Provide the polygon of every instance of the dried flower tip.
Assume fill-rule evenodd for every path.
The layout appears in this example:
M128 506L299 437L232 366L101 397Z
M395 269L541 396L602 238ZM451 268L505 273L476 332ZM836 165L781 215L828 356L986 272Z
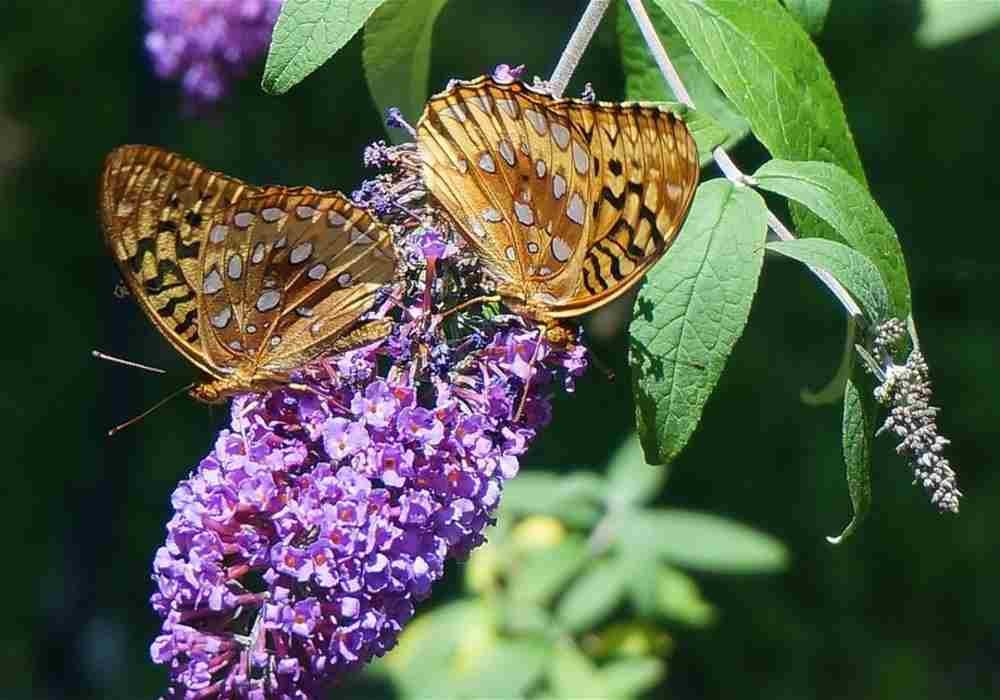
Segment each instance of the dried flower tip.
M892 355L906 336L906 328L902 321L892 319L878 327L873 345L879 361L882 365L883 379L873 392L879 403L890 407L889 414L876 434L891 433L900 438L896 452L906 458L913 472L915 484L921 485L929 495L932 504L942 511L957 513L962 494L957 485L957 477L948 460L940 455L949 441L937 433L936 418L939 409L931 405L932 393L928 366L919 349L912 350L904 365L895 364Z

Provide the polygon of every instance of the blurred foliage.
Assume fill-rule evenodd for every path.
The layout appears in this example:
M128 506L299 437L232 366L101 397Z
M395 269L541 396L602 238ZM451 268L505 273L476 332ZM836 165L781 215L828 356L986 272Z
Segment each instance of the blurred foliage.
M647 506L661 493L667 470L645 464L637 438L633 434L611 455L606 475L576 469L569 478L550 471L532 471L511 482L489 542L475 551L465 569L466 596L421 615L402 634L397 649L370 669L359 684L385 679L402 699L437 698L637 698L656 687L665 675L665 659L673 645L667 630L677 623L703 629L716 619L714 608L702 598L696 582L673 565L717 573L751 573L780 571L787 557L784 548L770 537L713 515ZM569 522L551 516L564 511Z
M584 609L564 603L573 626L597 624L602 633L552 645L545 680L556 693L595 672L616 689L658 683L647 697L730 698L752 694L778 698L986 697L1000 684L999 571L989 514L1000 508L1000 480L984 467L997 428L996 313L997 242L993 232L995 179L992 157L1000 148L990 116L1000 110L1000 34L982 23L979 35L932 50L918 46L915 31L924 16L916 0L893 2L833 2L817 43L835 79L876 201L894 224L906 255L920 330L967 500L957 519L933 513L886 441L875 442L872 484L879 506L849 544L833 550L821 539L849 508L842 486L839 407L803 409L797 392L826 380L840 358L843 328L838 308L798 264L769 264L746 329L687 448L673 464L669 493L655 492L652 508L680 514L712 512L771 533L789 547L791 567L781 576L686 575L665 562L694 567L692 561L660 550L643 561L644 605L660 605L667 626L644 624L644 608L629 594L629 616L602 626ZM158 625L148 606L150 561L161 541L172 488L208 449L225 412L179 400L111 442L104 431L189 380L193 373L129 302L113 298L117 272L102 245L95 210L97 174L104 154L120 143L148 141L253 181L351 188L362 178L361 147L384 134L363 75L361 37L283 98L266 96L252 75L217 113L193 120L180 113L175 88L155 83L142 50L141 5L131 0L80 3L16 0L8 4L0 73L0 225L12 264L5 274L6 385L2 395L10 446L5 519L17 568L2 584L12 607L0 638L0 695L6 698L149 698L161 689L165 674L149 662L148 647ZM604 516L595 492L625 493L641 486L578 470L606 463L633 426L625 338L619 334L596 343L595 351L620 377L611 384L594 372L557 403L553 423L526 460L564 475L530 496L539 501L502 518L489 547L477 553L468 575L476 592L491 579L489 562L522 526L543 543L575 541ZM530 74L550 71L584 4L520 2L449 2L434 23L430 83L436 90L452 77L472 77L499 63L527 63ZM621 53L611 16L577 72L570 94L590 81L604 100L625 97ZM479 633L463 647L464 664L473 669L491 643L496 667L531 677L535 646L496 644L490 635L509 628L483 617L460 631ZM573 588L616 572L601 569L563 589L555 581L577 560L565 546L535 566L548 574L517 592L531 599L556 589L560 607ZM423 621L470 603L455 566L406 635L417 634ZM167 367L165 379L91 361L92 347ZM391 667L350 692L357 698L393 697ZM746 140L734 155L748 171L765 158L759 145ZM423 677L438 661L419 643L408 648ZM528 467L514 483L528 483L536 473ZM49 438L72 450L47 452ZM525 626L537 610L521 605ZM669 675L658 663L669 649ZM680 540L693 530L680 519Z
M918 42L929 47L939 46L963 39L988 30L1000 23L1000 4L991 0L922 0L922 18L916 34Z

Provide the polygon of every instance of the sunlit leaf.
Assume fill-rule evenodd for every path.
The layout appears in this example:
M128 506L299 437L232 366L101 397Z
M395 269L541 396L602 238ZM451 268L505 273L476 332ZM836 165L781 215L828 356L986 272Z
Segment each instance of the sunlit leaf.
M505 512L518 515L539 514L550 515L578 527L587 527L597 522L602 512L601 504L607 489L605 481L596 474L578 471L567 475L535 470L525 470L505 485L503 504Z
M787 554L783 545L773 537L742 524L711 514L672 509L637 511L622 523L622 541L632 538L651 542L658 555L669 561L688 568L725 573L761 573L778 571L785 566Z
M611 456L609 463L606 499L614 507L642 504L656 496L662 488L668 475L668 470L665 466L647 464L637 435L631 433Z
M592 562L576 580L560 600L556 612L557 616L569 630L576 632L585 631L607 616L622 601L628 581L629 572L617 559L611 558Z
M398 107L406 119L414 125L421 114L428 95L428 81L431 51L431 39L436 19L448 0L387 0L371 17L364 29L363 63L366 77L376 104L383 115L389 107ZM407 135L398 129L388 129L390 137L397 142L408 139Z
M613 662L602 667L600 674L610 697L619 698L635 698L652 689L664 678L666 671L665 664L659 659L646 657L644 658L631 658Z
M703 627L713 623L716 615L714 607L704 599L696 582L680 570L661 564L654 577L657 597L657 612L662 616L684 623L693 627Z
M348 42L364 24L371 15L385 0L285 0L273 32L261 86L266 92L277 94L284 93L322 65Z
M928 47L937 47L961 40L996 27L1000 20L1000 4L994 0L922 0L921 9L921 21L916 33L917 42Z
M823 30L830 7L831 0L783 0L789 11L810 34L818 34Z
M586 563L588 559L586 544L582 538L574 535L568 537L557 546L533 551L525 556L512 574L508 584L510 597L514 602L522 601L544 605L563 589Z
M766 207L759 193L718 178L700 186L688 217L664 261L654 267L639 294L631 327L630 361L636 405L637 426L648 463L668 463L683 449L699 422L705 404L720 377L731 350L742 333L757 286L765 247Z
M808 238L786 241L775 241L767 244L768 250L829 272L858 302L873 324L879 323L889 318L889 298L883 279L877 268L865 255L839 242L817 238Z
M835 84L819 52L804 29L777 0L653 0L675 24L695 55L715 82L748 120L756 137L777 158L824 161L838 164L860 182L866 184L863 170ZM794 203L791 209L801 235L828 237L827 224Z
M910 288L903 254L894 229L866 188L840 167L829 163L773 160L764 164L753 176L761 188L781 195L804 205L830 225L836 237L865 255L875 264L883 278L889 293L892 315L905 319L910 313Z
M732 146L749 132L749 124L717 87L693 54L676 28L657 6L649 5L648 11L660 37L697 108L692 119L685 118L698 146L700 160L703 165L711 160L711 149L719 145ZM618 3L618 29L623 69L625 74L625 97L631 100L677 102L677 98L666 84L650 52L625 1Z
M557 643L552 661L548 669L548 678L553 695L562 698L606 698L607 694L603 681L594 665L568 637Z

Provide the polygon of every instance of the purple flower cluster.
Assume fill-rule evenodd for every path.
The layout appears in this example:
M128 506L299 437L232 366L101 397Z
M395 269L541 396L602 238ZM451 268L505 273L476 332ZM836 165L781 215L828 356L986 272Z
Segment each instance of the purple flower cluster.
M162 633L152 644L152 659L171 668L171 697L314 698L326 685L391 648L418 601L427 596L448 557L460 557L480 543L505 481L517 474L520 456L550 416L549 390L555 380L571 383L586 367L582 346L554 349L536 331L515 324L496 328L489 337L474 333L450 349L426 317L415 314L385 341L306 368L301 379L312 391L286 389L234 399L230 429L222 431L213 450L175 491L166 542L155 555L153 608L163 618ZM443 378L428 370L424 342L436 336L451 369Z
M157 75L164 79L179 79L187 96L197 103L213 103L225 94L231 81L245 73L247 66L265 53L283 0L146 0L146 19L150 29L144 42L152 59Z

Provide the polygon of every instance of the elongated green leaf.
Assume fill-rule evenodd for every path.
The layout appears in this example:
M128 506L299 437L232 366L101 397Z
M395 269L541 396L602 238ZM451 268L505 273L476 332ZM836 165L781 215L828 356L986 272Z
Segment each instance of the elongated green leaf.
M993 0L922 0L921 14L922 18L916 34L917 42L928 47L935 47L958 41L993 28L1000 22L1000 4Z
M647 657L625 659L607 664L601 670L601 675L610 697L615 698L635 698L652 689L663 679L666 670L663 662L659 659Z
M588 554L584 541L579 536L569 536L559 544L553 547L537 550L525 556L525 560L512 575L508 583L509 594L512 601L539 604L546 604L567 585L587 562Z
M866 189L840 167L829 163L773 160L764 164L754 175L761 188L779 194L805 206L833 228L838 238L865 255L875 264L882 276L889 293L891 314L905 319L911 311L910 288L903 254L894 229Z
M723 573L760 573L777 571L785 567L787 556L784 546L776 539L742 524L709 514L673 509L655 509L635 512L622 522L622 539L641 538L653 544L658 555L673 563L690 568Z
M479 600L467 599L444 605L419 615L401 633L397 647L380 665L406 691L406 695L417 697L453 697L455 693L453 680L448 672L452 667L456 656L463 645L481 647L491 638L490 612ZM434 668L438 673L428 674L427 668Z
M557 617L571 632L581 632L591 628L603 619L620 604L625 593L630 573L616 558L594 561L583 574L576 579L571 587L560 600L556 612Z
M594 665L572 640L567 638L557 643L553 660L548 669L548 677L552 694L559 698L606 698L608 695L602 679Z
M846 475L849 493L853 509L852 519L839 536L827 538L830 543L839 544L856 531L870 509L872 496L870 479L871 459L871 447L874 434L876 409L873 395L866 389L867 379L860 367L856 365L845 389L843 423L843 451L846 467Z
M804 29L776 0L655 0L674 23L708 73L749 122L753 132L775 157L793 160L813 160L837 163L865 185L864 173L837 90L821 56ZM830 237L827 224L794 203L790 207L800 235Z
M622 444L615 450L609 462L606 499L612 508L642 504L654 498L664 485L669 471L663 465L647 465L637 434L630 434Z
M733 146L749 132L749 123L720 91L695 57L675 27L659 8L650 5L649 12L655 27L697 108L691 117L685 120L698 146L700 160L703 165L711 160L711 150L718 145ZM625 96L631 100L676 102L677 98L666 84L646 44L625 1L618 3L618 30L623 70L625 74Z
M456 677L456 691L452 697L474 700L485 698L519 698L541 678L553 653L553 646L545 640L538 638L520 639L499 639L476 655L466 655L453 666L453 673Z
M719 179L703 184L697 191L689 216L667 256L651 272L639 295L631 328L630 359L639 433L648 463L666 463L673 459L684 447L699 422L704 405L718 381L733 346L742 333L757 286L762 263L766 230L766 207L760 195L750 189Z
M659 569L655 578L657 589L658 614L676 620L694 627L703 627L712 623L716 616L715 608L702 597L697 584L692 578L674 567L662 565Z
M748 120L755 135L777 157L801 160L819 160L838 163L859 180L863 179L863 171L835 85L818 51L804 30L776 0L655 0L676 26L708 73Z
M819 34L824 27L829 10L831 0L784 0L786 7L805 29L811 34Z
M364 35L363 63L366 77L375 102L383 114L388 107L398 107L409 122L415 124L421 114L427 98L432 35L435 21L448 0L387 0L372 16L365 26ZM408 139L399 129L388 129L390 137L397 142Z
M282 94L301 81L324 63L345 45L364 24L371 15L385 0L285 0L273 32L262 81L262 88L269 93Z
M504 511L516 514L551 515L575 526L586 527L592 525L600 518L602 511L601 504L607 492L605 480L596 474L579 471L568 475L557 474L549 472L524 470L514 479L505 484L503 505Z
M777 241L768 243L768 249L803 263L823 269L833 275L851 294L859 303L874 325L888 319L889 314L889 297L881 275L876 267L865 255L839 242L817 238L808 238L788 241Z

